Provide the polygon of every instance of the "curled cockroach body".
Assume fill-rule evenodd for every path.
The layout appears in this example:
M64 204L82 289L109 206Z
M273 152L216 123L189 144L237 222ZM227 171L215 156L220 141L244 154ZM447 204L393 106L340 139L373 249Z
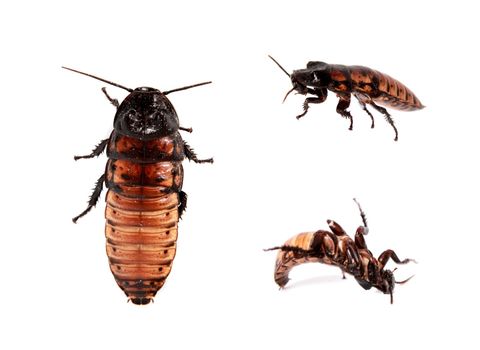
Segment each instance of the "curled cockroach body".
M368 229L365 214L358 204L364 225L357 228L354 241L349 237L339 224L332 220L326 220L332 232L321 230L311 232L301 233L289 239L281 246L271 248L266 250L279 250L277 255L274 276L275 282L282 288L288 283L290 270L298 265L309 262L317 262L339 267L342 271L351 274L362 287L367 290L374 287L391 296L391 303L393 303L393 292L395 284L406 283L410 278L402 282L395 281L393 271L384 268L390 258L397 264L404 264L415 261L411 259L400 260L393 250L386 250L376 259L367 247L364 236L368 233Z

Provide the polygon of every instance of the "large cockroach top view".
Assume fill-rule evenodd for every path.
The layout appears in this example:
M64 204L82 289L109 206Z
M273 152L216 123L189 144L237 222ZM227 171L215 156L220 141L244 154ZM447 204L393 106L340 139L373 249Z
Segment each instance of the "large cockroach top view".
M113 125L114 129L109 138L101 141L90 154L83 156L75 156L75 160L99 156L106 148L108 159L105 172L99 178L85 210L73 219L74 223L88 212L96 205L105 183L107 188L105 217L106 221L105 229L107 252L111 271L118 285L134 304L142 305L150 303L169 275L176 252L177 231L178 221L187 206L187 194L182 191L183 177L182 161L186 158L197 163L212 163L214 159L198 159L194 151L182 138L179 131L192 132L191 128L181 127L174 107L166 96L170 93L211 83L206 82L163 92L155 88L145 87L131 89L101 78L69 68L64 68L93 78L126 90L130 93L121 103L109 96L104 87L102 90L108 99L117 109Z
M396 269L392 271L384 268L390 258L397 264L403 264L416 261L412 259L400 260L395 252L389 249L384 252L376 259L367 247L364 236L368 234L368 228L365 214L356 200L364 225L357 228L354 241L351 239L339 224L332 220L326 220L331 231L319 230L315 232L300 233L286 241L284 245L271 248L265 250L279 250L277 255L274 273L275 282L282 288L288 283L290 271L296 266L304 263L313 262L322 263L339 267L345 279L345 273L351 274L362 287L367 290L373 287L386 294L390 294L391 303L393 303L393 293L395 285L405 283L413 276L403 281L396 281L393 273Z
M424 108L419 99L403 84L388 75L364 66L349 66L333 64L317 61L308 62L305 69L294 70L290 75L273 57L269 56L290 78L293 85L292 89L288 91L284 99L293 91L303 95L311 94L315 97L306 97L303 106L304 112L296 117L299 119L307 114L310 104L314 103L318 104L326 101L328 90L335 92L339 100L336 110L341 116L350 120L349 130L353 129L353 119L351 113L346 109L350 106L351 94L357 99L363 109L371 117L371 128L374 128L374 118L366 106L367 104L382 114L395 131L395 141L398 141L398 133L391 116L386 109L376 104L377 103L397 110L412 111Z

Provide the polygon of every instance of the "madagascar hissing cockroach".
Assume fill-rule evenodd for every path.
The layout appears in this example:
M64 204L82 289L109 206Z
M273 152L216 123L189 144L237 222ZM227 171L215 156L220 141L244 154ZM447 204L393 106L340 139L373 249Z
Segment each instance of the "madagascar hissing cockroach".
M393 303L393 292L395 284L406 283L411 277L403 281L395 281L393 271L384 269L390 257L396 264L403 264L416 261L412 259L400 260L395 252L389 249L385 251L376 259L368 249L365 240L364 235L368 234L368 228L365 214L356 200L354 199L359 208L363 224L357 228L354 241L349 237L339 224L332 220L326 220L332 232L321 230L311 232L301 233L289 239L281 246L271 248L265 250L279 250L277 255L274 276L275 282L282 288L289 282L289 273L294 267L307 262L317 262L339 267L345 279L345 272L353 275L358 283L366 290L374 287L386 294L390 294L391 303Z
M411 90L397 80L376 70L362 66L351 66L332 64L316 61L307 62L306 69L294 70L292 74L288 73L273 57L269 56L290 78L293 85L292 89L287 92L284 99L293 91L303 95L311 94L316 97L306 97L303 106L304 112L295 118L299 119L307 114L310 103L323 103L326 99L329 90L335 93L339 99L336 110L341 116L350 120L349 130L353 129L353 119L351 114L347 109L350 105L351 95L357 98L362 108L371 117L371 128L374 128L374 117L366 107L367 103L382 114L395 131L395 141L398 141L398 132L391 116L386 109L376 104L377 103L395 109L406 111L412 111L425 108Z
M83 156L74 156L75 160L99 156L106 148L108 160L105 172L97 181L87 207L84 211L73 219L74 223L81 217L88 213L96 204L105 184L108 189L106 196L105 225L106 247L110 268L118 285L126 294L129 300L138 305L150 303L169 275L176 252L177 228L179 219L187 206L187 194L182 191L183 173L182 161L186 158L197 163L213 163L213 159L199 159L191 147L182 138L178 130L192 132L190 128L181 127L174 107L166 96L170 93L212 83L206 82L162 92L157 89L148 87L139 87L134 90L98 77L69 68L61 67L93 78L128 91L129 95L119 104L118 100L111 98L103 87L102 90L110 102L117 108L113 125L114 129L109 138L101 141L90 154Z

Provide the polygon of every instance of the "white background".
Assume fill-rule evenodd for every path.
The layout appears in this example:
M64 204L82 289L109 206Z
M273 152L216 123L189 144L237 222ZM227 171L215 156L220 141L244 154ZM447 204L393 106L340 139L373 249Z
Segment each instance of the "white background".
M283 2L105 1L90 2L16 1L14 5L2 4L0 14L1 182L0 290L1 349L39 348L60 349L114 348L211 349L303 349L307 348L406 349L415 346L473 348L477 340L479 303L478 271L479 159L478 64L478 11L467 1L444 2L326 1ZM82 70L130 87L151 86L166 90L210 79L214 84L170 95L184 127L193 127L194 133L183 135L201 157L215 157L214 165L186 163L184 189L189 195L189 206L180 225L178 251L172 273L153 304L142 308L131 304L116 285L108 269L103 232L103 201L75 226L70 219L84 209L94 183L104 170L105 158L74 162L72 155L87 153L110 132L114 111L99 89L106 84L60 69L61 64ZM342 280L338 269L319 265L303 265L292 272L289 287L280 292L272 279L275 253L261 249L280 244L296 233L327 228L326 219L336 219L352 236L361 221L352 198L359 198L370 224L369 246L376 256L389 247L403 257L417 258L419 265L401 266L396 272L398 280L417 274L409 283L397 287L393 306L387 295L362 289L352 278ZM399 142L393 142L393 129L375 112L377 127L371 131L369 118L353 100L354 131L348 131L348 122L335 112L337 100L332 93L323 105L313 105L304 120L296 121L304 98L292 94L283 105L282 98L291 85L287 77L266 57L270 53L288 70L303 68L308 60L369 66L393 76L411 88L427 108L416 112L391 111L399 131ZM110 94L122 100L125 91L109 86Z

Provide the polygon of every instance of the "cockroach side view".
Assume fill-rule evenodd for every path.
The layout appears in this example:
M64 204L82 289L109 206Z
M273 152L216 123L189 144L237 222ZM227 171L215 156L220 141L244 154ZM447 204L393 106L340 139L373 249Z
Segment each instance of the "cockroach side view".
M357 228L354 241L349 237L339 224L332 220L326 220L332 232L321 230L314 232L301 233L289 239L281 246L271 248L266 250L279 250L277 255L274 276L275 282L282 288L289 282L289 273L294 267L304 263L315 262L336 266L340 268L345 279L345 272L353 275L358 283L366 290L374 287L386 294L390 294L392 304L394 285L406 283L411 277L403 281L395 281L393 271L384 269L390 257L396 264L403 264L416 261L412 259L400 260L395 252L389 249L385 251L376 259L368 249L365 240L364 235L368 234L368 228L365 214L356 200L364 225Z
M186 158L197 163L213 163L213 159L199 159L191 147L182 138L178 130L191 132L191 129L181 127L175 109L166 96L170 93L211 83L211 81L162 92L155 88L145 87L131 89L101 78L69 68L61 67L68 70L85 75L126 90L130 93L121 104L109 96L104 87L102 90L108 99L117 109L114 120L114 129L109 138L101 141L90 154L83 156L75 156L75 160L99 156L106 148L108 160L105 172L97 181L87 207L84 211L73 219L74 223L89 212L96 204L105 184L108 189L106 196L105 227L106 247L110 268L118 285L133 303L139 305L150 303L169 275L176 252L177 228L179 219L187 206L187 194L182 191L183 173L182 161Z
M350 120L349 130L353 129L353 119L351 113L346 109L350 106L351 94L358 100L362 108L371 117L371 128L374 128L374 117L367 108L367 104L382 114L395 131L395 141L398 141L398 132L391 116L387 110L376 103L398 110L412 111L424 108L419 99L406 86L388 75L364 66L347 66L315 61L308 62L305 69L294 70L292 74L288 73L273 57L269 56L290 78L293 85L292 89L288 91L284 99L293 91L303 95L311 94L316 97L306 97L303 106L304 112L295 118L299 119L307 114L310 103L320 104L325 101L329 90L335 93L339 99L336 110L341 116Z

